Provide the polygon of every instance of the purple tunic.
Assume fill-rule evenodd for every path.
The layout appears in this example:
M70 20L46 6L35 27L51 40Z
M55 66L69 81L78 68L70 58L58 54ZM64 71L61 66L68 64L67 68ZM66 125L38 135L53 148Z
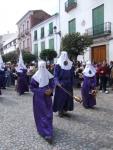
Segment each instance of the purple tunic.
M73 95L73 87L74 71L74 67L73 67L69 70L60 69L62 68L58 65L55 66L54 74L55 82L56 86L54 98L53 109L54 112L61 111L72 111L73 109L73 98L71 97L59 87L56 85L59 83L67 90Z
M53 125L52 127L53 117L52 104L52 100L51 96L47 96L45 95L45 91L49 88L53 89L52 81L48 84L50 85L44 86L46 87L39 88L39 84L33 79L31 79L30 88L33 93L34 93L33 98L33 109L35 122L36 124L37 130L41 136L43 136L45 138L52 137L53 135Z
M17 72L18 76L17 81L17 92L21 95L25 93L23 92L28 92L29 90L27 80L26 70L27 71L26 69L22 69L22 72Z
M94 106L95 104L96 106L96 98L92 95L90 94L92 89L93 91L96 87L96 77L95 76L90 78L91 77L88 77L84 76L83 86L82 87L81 91L83 102L83 106L85 107L89 107L89 108Z

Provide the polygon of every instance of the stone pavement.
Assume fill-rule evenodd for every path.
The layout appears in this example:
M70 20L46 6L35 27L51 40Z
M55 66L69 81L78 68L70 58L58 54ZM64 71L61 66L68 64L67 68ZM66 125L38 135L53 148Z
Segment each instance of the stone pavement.
M99 93L97 96L97 105L95 109L84 109L81 104L75 103L75 110L71 113L71 118L60 118L54 113L54 141L52 146L47 143L44 139L39 136L36 130L33 116L32 107L32 94L27 92L24 96L20 96L15 92L13 88L9 88L8 90L4 90L2 96L0 96L0 150L113 150L113 91L109 94ZM80 90L75 90L75 92L78 96L80 94Z

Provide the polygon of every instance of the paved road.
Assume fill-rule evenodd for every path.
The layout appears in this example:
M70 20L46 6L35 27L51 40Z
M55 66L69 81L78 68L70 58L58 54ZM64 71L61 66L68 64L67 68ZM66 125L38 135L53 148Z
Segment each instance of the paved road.
M52 146L47 143L37 133L35 126L32 109L32 93L27 93L22 96L18 96L16 92L15 92L13 88L9 88L8 90L3 90L3 94L0 98L0 150L113 150L113 92L110 94L99 93L97 97L97 105L95 109L84 109L81 104L75 103L75 109L71 114L71 118L60 118L54 113L54 142ZM80 91L75 89L75 93L79 95Z

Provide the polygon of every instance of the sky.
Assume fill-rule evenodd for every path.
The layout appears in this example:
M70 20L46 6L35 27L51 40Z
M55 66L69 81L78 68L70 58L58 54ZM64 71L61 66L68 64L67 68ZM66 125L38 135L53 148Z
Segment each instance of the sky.
M41 9L47 12L52 15L52 14L56 14L54 13L58 12L58 0L1 0L0 7L0 35L2 34L13 33L17 31L17 27L16 24L21 17L30 10L34 10Z

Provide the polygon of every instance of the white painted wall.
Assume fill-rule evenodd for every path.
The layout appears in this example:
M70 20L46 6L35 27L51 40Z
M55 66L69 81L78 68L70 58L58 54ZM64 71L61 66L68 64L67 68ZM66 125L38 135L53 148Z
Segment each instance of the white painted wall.
M112 61L113 61L113 41L112 39L109 43L109 62Z
M32 28L31 32L32 46L32 53L34 53L34 44L38 44L38 56L40 55L41 49L41 42L44 41L45 41L45 49L48 49L49 47L49 39L55 38L54 39L54 46L55 50L59 56L60 47L60 43L61 37L57 34L53 33L55 34L49 36L48 34L49 32L49 23L53 22L53 27L56 26L57 28L57 33L59 30L59 15L55 15L50 18L46 20ZM40 37L41 33L41 28L44 27L45 36L42 40ZM37 33L38 39L37 41L34 41L34 31L36 31L37 29Z

